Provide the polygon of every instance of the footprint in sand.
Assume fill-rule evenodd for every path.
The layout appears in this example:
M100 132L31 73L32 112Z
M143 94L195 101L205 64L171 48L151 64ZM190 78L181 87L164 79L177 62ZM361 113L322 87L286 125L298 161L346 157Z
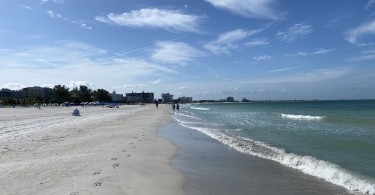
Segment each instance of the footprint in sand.
M117 157L113 157L113 158L110 159L112 160L118 160L118 158Z
M130 145L134 146L131 148L135 149L136 148L134 142L129 142L129 146Z
M100 174L102 170L100 170L93 172L92 176L93 175L99 175Z
M117 163L116 163L112 165L114 169L118 167L119 165L118 161Z
M101 186L103 182L103 179L99 179L98 181L94 182L94 186Z

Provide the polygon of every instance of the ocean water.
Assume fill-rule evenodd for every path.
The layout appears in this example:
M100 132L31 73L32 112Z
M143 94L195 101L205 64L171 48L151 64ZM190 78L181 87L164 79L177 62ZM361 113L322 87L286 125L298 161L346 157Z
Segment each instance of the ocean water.
M228 103L182 105L179 113L174 113L174 117L182 126L197 130L241 152L278 162L284 165L301 171L307 174L315 176L353 191L365 194L375 194L375 100L354 100L350 101L312 101L278 102Z

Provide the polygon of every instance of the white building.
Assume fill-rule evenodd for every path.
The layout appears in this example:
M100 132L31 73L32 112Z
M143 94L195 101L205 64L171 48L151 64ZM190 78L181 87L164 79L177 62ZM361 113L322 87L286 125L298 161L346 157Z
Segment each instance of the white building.
M173 102L173 95L169 94L170 93L165 93L164 95L164 93L160 96L162 96L162 103L168 103Z
M122 95L124 94L117 94L116 91L113 91L111 95L112 102L121 102L122 101L124 96Z

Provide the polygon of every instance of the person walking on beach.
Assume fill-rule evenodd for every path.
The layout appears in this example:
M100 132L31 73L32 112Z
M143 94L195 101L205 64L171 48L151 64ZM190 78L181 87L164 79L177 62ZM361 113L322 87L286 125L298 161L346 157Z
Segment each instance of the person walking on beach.
M176 107L174 103L172 106L173 114L174 114Z
M158 104L159 104L157 100L155 98L154 102L156 107L157 110L158 108Z
M179 105L178 103L176 107L177 111L178 113L180 108Z

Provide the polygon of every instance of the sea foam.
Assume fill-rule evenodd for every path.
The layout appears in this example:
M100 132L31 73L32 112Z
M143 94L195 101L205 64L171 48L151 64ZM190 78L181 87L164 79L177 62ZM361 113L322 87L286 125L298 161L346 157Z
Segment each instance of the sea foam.
M321 120L325 118L327 116L317 116L305 115L301 115L285 114L281 113L281 117L284 118L292 119L297 120Z
M205 111L210 110L210 108L196 107L190 107L191 109L200 110L207 110Z
M193 116L181 113L178 113L178 114L183 116L186 117L195 119L200 120L202 120L200 118Z

